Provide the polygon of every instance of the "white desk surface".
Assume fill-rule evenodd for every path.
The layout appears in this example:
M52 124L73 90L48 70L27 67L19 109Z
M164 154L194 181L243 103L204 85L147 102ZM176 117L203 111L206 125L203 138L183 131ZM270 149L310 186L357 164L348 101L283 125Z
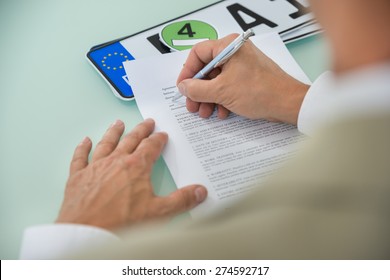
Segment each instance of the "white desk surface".
M115 98L106 84L87 62L84 55L92 45L131 34L217 1L207 0L170 0L160 1L156 0L142 1L117 0L105 1L86 0L82 1L72 0L1 0L0 5L0 177L0 259L16 259L18 255L23 229L31 225L43 223L51 223L56 217L61 203L70 160L75 146L87 135L96 143L109 125L118 118L124 120L129 130L142 120L135 102L124 102ZM289 45L289 49L311 79L315 78L328 67L325 43L318 35ZM160 158L153 172L153 180L156 192L162 195L173 191L176 187L164 162Z

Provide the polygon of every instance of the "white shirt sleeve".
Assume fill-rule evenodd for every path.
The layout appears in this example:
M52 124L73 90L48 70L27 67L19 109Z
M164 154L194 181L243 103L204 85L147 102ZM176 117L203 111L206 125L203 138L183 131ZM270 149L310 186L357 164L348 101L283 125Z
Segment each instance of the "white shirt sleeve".
M333 74L330 72L326 72L316 79L316 80L311 86L304 99L299 112L297 124L299 131L309 136L313 135L317 128L319 128L324 120L324 115L323 108L333 101L332 85L334 78Z
M100 228L89 226L74 224L51 224L47 225L34 226L25 230L21 246L20 259L65 259L69 256L75 255L79 252L88 248L92 248L110 242L120 242L120 239L115 235L110 232Z

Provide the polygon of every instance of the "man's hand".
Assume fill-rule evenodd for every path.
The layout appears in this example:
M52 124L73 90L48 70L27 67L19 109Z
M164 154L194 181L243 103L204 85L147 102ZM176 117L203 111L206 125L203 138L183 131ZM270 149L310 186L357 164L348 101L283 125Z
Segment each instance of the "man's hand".
M125 128L124 123L120 121L115 122L107 131L97 146L89 163L88 158L92 145L90 138L86 138L76 147L70 168L70 173L65 192L65 196L57 223L73 223L91 225L111 230L126 226L130 226L142 222L162 218L168 218L195 207L207 197L207 191L203 186L193 185L178 190L166 197L158 197L154 194L151 182L151 173L153 165L160 155L168 139L167 133L153 133L155 122L149 119L140 124L120 140Z
M207 118L213 113L216 103L218 107L218 116L225 119L230 111L242 116L254 119L262 118L274 121L278 121L296 124L300 108L309 86L302 83L287 74L276 64L259 50L251 41L247 41L241 48L227 63L211 72L209 76L210 80L190 79L238 36L233 34L219 40L202 42L193 47L179 76L177 82L179 90L187 99L187 109L191 112L198 112L201 117Z

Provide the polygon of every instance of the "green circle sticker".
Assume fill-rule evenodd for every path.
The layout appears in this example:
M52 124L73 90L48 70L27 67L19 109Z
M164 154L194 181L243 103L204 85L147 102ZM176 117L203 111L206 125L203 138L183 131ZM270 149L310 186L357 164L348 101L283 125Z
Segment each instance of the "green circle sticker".
M172 50L179 51L189 49L194 45L200 42L208 40L213 40L218 39L218 33L216 29L211 25L205 22L196 20L186 20L184 21L174 22L167 25L163 27L160 33L160 41Z

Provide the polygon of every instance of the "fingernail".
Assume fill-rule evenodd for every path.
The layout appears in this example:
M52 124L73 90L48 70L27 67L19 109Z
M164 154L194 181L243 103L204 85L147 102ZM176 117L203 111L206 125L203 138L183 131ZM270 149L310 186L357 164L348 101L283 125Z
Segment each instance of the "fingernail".
M91 141L89 137L85 137L80 143L79 145L83 145L89 143Z
M182 82L178 84L178 89L181 94L184 95L186 94L186 87L184 83Z
M155 121L151 118L148 118L143 121L145 122L153 122Z
M197 187L195 190L195 194L196 200L199 204L200 203L204 201L207 195L207 192L205 188L203 187Z
M120 120L116 120L111 126L111 127L118 126L122 126L124 123Z
M168 137L168 133L163 131L161 132L160 133L166 136L167 137Z

